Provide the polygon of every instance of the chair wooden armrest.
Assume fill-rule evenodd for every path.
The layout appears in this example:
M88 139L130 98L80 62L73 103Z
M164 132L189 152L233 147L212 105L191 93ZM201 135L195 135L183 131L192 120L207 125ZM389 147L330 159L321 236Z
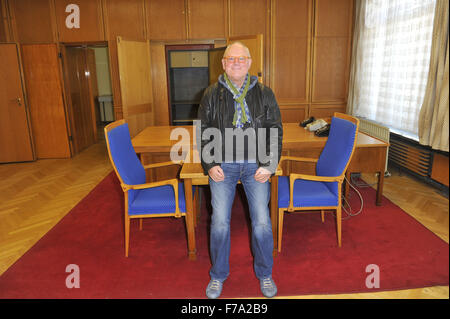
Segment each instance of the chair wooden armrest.
M290 196L288 209L289 213L294 211L293 202L293 193L295 180L300 179L308 180L312 181L331 182L342 182L343 180L343 176L337 176L333 177L327 176L319 176L293 173L289 175L290 190L289 188Z
M144 189L156 187L166 185L172 185L174 189L175 197L175 217L181 217L181 213L179 209L178 185L179 181L176 179L170 179L168 180L164 180L155 182L151 182L142 184L131 185L125 184L121 184L122 188L124 192L129 190L132 189L136 190L140 189Z
M343 176L337 176L333 177L329 176L322 176L310 175L302 174L292 173L289 175L290 183L294 183L296 179L302 179L314 181L329 182L342 182L343 180Z
M282 161L289 160L295 161L308 162L312 162L317 163L318 159L312 158L299 157L291 156L281 156L280 161L280 165Z
M146 169L160 167L174 165L181 165L184 163L181 161L168 161L166 162L154 163L145 165L143 166L145 170Z
M276 175L282 175L282 168L281 168L283 161L289 161L289 160L293 161L306 162L317 163L318 159L312 158L299 157L291 156L281 156L277 169L277 172L280 172Z

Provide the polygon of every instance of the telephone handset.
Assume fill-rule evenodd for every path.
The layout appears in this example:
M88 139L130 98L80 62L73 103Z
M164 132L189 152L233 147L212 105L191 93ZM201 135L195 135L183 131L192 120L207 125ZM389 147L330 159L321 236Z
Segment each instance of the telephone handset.
M328 124L318 129L314 132L315 135L319 137L325 137L329 135L330 128L330 124Z
M311 117L303 121L299 124L301 127L305 127L309 124L315 121L315 118L313 117Z

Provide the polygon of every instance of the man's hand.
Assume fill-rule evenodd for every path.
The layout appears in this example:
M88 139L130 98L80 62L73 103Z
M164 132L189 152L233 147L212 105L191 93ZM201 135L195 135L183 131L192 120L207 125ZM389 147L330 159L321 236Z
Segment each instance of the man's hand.
M218 165L213 167L208 171L209 176L216 182L220 182L224 180L225 176L223 171L222 168Z
M263 167L259 167L256 171L254 176L255 180L261 183L265 183L270 177L272 173L270 171Z

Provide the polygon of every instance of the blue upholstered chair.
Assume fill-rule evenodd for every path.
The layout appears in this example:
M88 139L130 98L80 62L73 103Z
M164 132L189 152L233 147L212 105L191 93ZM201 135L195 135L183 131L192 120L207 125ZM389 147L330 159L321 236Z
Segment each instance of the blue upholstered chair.
M142 218L159 217L165 217L172 216L178 218L186 215L186 208L184 188L183 184L176 179L171 179L162 181L146 183L146 174L145 169L165 166L170 165L181 165L181 163L171 162L156 163L143 166L137 156L132 145L128 125L124 120L119 120L107 125L104 129L106 142L110 159L115 172L119 180L124 193L125 205L125 221L124 225L125 231L125 254L128 258L130 219L140 218L140 229L142 229Z
M280 176L278 180L278 251L281 252L283 221L283 217L285 212L320 210L323 223L325 211L336 211L337 235L339 248L341 245L341 190L346 170L354 152L359 124L359 119L342 113L335 113L332 119L328 138L325 146L318 159L287 156L282 156L280 163L287 160L316 163L316 175L311 175L297 174L293 173L288 176Z

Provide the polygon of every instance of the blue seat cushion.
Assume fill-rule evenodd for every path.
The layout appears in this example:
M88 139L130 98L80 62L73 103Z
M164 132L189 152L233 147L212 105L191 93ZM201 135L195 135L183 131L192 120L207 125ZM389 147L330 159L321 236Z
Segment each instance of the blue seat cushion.
M300 179L295 181L294 186L294 199L293 203L294 207L307 207L330 206L338 206L338 197L329 189L332 188L329 184L333 184L333 182L331 183L303 180ZM289 205L290 196L289 187L289 176L280 176L278 179L278 208L287 208Z
M129 190L132 194L129 193L129 207L128 211L129 215L148 214L175 213L175 195L173 185L165 185L146 189L134 190ZM186 212L186 206L184 188L184 184L179 182L178 187L179 206L180 212ZM193 185L193 193L195 189Z

